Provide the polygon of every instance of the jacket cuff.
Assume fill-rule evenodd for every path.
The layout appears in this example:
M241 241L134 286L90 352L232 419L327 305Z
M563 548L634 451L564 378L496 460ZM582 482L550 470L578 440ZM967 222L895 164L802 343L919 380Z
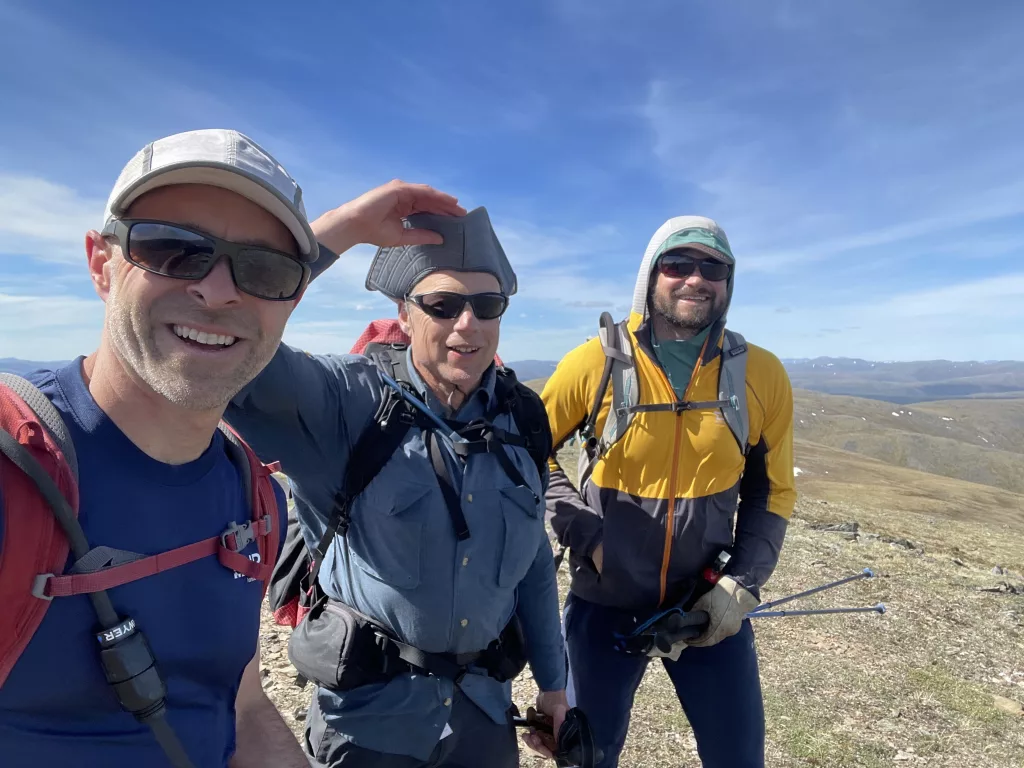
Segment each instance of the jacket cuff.
M771 512L763 512L758 514L738 517L733 558L727 570L730 576L753 594L759 597L761 588L769 579L777 565L788 526L788 520Z

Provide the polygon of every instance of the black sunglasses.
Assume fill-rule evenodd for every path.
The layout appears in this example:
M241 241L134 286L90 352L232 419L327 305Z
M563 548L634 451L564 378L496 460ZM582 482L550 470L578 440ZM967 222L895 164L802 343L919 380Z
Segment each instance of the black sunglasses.
M485 320L496 319L504 313L508 305L508 297L501 293L489 292L474 294L464 294L452 292L438 291L427 293L407 296L407 298L431 316L442 319L453 319L459 316L468 302L471 306L473 313L478 319Z
M727 279L733 270L731 265L712 259L697 259L684 252L675 252L669 251L660 257L658 263L658 269L663 275L673 278L686 278L693 274L695 270L699 268L701 276L707 281L719 281Z
M126 260L144 270L166 277L187 280L204 279L223 256L228 259L233 280L239 290L254 297L271 301L281 301L294 299L309 281L310 269L290 254L263 247L233 243L169 222L139 219L113 219L103 230L103 236L113 236L119 241Z

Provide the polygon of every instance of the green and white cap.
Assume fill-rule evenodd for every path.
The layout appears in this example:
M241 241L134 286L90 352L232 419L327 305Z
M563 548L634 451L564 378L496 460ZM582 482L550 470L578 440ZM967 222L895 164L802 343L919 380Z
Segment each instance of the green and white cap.
M732 265L736 263L724 231L715 223L708 218L701 226L691 226L676 232L666 239L655 254L655 260L667 251L683 248L692 249L717 260Z

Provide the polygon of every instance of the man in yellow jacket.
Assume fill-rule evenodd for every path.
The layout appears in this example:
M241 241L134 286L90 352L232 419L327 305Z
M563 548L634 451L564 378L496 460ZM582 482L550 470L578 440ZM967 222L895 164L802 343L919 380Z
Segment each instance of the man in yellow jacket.
M566 354L542 392L556 447L577 433L589 439L578 491L554 459L547 501L548 517L562 546L569 549L572 584L564 615L571 679L570 702L586 711L605 757L599 768L615 767L626 737L634 694L652 657L661 657L694 732L705 768L764 768L764 715L753 630L745 614L758 605L760 590L776 566L795 501L792 434L793 407L791 383L778 357L724 328L733 290L735 259L724 231L710 218L687 216L670 219L655 233L642 259L629 318ZM627 651L615 643L674 606L707 613L711 620L698 636L661 650ZM702 576L724 551L729 559L714 587Z

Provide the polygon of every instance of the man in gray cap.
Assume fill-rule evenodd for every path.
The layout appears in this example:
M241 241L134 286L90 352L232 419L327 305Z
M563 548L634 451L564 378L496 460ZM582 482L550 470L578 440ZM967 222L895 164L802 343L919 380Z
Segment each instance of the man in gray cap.
M150 766L241 768L308 765L302 750L262 689L258 656L261 601L287 521L284 495L266 467L226 427L218 429L227 402L271 360L314 266L359 242L390 244L442 242L437 233L403 227L402 216L421 211L464 213L453 198L426 187L393 182L308 222L299 186L264 148L233 130L201 130L170 136L146 145L124 168L109 198L102 228L84 236L89 276L106 309L98 349L58 369L0 381L0 585L6 619L0 626L0 754L3 765ZM45 496L35 486L53 476L56 492Z
M501 320L517 280L482 207L462 217L412 215L405 226L438 232L444 243L379 249L365 284L398 302L398 321L411 342L405 347L372 347L363 355L309 355L282 345L268 367L229 406L228 418L261 455L278 457L291 481L302 538L313 560L309 613L298 623L290 642L290 657L301 674L316 684L307 721L305 749L318 766L479 766L516 768L519 754L511 716L511 681L529 661L539 688L537 710L550 716L556 733L566 715L566 670L552 551L542 522L551 436L539 397L494 363ZM535 733L523 737L536 752L551 757Z

